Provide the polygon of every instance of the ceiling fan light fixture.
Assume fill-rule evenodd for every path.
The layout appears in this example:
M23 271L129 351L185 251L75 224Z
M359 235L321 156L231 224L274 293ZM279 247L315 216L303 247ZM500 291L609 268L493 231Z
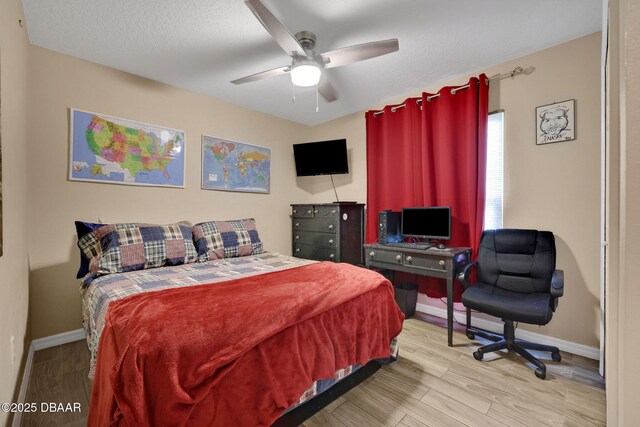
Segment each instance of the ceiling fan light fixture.
M304 87L309 87L317 85L319 83L322 73L320 67L315 62L309 61L301 62L293 66L290 73L292 82L295 86Z

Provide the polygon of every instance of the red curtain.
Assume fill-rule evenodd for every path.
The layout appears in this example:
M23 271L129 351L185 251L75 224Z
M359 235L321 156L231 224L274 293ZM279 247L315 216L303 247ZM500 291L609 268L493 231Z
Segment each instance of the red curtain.
M372 111L366 112L367 140L367 213L366 230L367 242L377 241L377 216L379 211L388 209L398 211L404 206L415 206L420 205L422 201L421 166L420 162L421 144L421 127L420 106L415 102L420 98L410 98L404 102L405 107L395 106L388 106L384 108L384 114L377 114Z
M427 99L434 94L423 93L421 105L416 102L419 98L409 98L400 106L386 106L382 115L372 111L366 112L367 144L367 242L375 242L377 238L377 215L380 210L389 209L398 211L405 207L430 206L450 206L452 215L451 238L446 245L471 247L475 256L479 245L484 218L487 124L488 120L488 85L483 73L479 78L470 78L469 88L452 91L453 87L445 87L440 90L438 98ZM446 287L443 280L420 278L420 291L436 298L446 296ZM454 299L459 300L462 288L457 285Z

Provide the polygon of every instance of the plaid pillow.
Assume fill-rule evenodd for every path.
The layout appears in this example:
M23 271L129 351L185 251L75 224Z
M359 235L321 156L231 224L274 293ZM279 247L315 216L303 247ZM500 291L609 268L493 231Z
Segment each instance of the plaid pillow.
M193 241L192 227L190 222L181 222L176 224L162 225L125 223L121 224L107 224L87 234L78 240L78 246L85 257L89 259L88 273L84 276L83 284L87 285L96 277L103 275L159 267L166 265L176 265L195 262L198 257Z
M193 234L198 255L198 260L202 262L218 259L252 255L264 252L262 243L260 240L254 219L248 219L227 221L213 221L196 224L193 228Z

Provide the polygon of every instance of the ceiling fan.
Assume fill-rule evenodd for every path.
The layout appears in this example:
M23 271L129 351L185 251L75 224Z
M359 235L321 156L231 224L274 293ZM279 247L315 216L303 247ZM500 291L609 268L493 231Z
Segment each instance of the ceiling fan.
M275 40L278 45L293 59L291 65L281 67L261 72L234 80L230 83L242 84L284 74L291 73L292 83L296 86L308 87L318 85L318 91L326 101L331 102L337 99L337 93L328 79L323 70L349 64L387 54L399 50L398 39L393 39L371 42L342 48L318 54L313 51L316 44L316 36L310 31L301 31L293 35L271 12L260 0L247 0L245 3Z

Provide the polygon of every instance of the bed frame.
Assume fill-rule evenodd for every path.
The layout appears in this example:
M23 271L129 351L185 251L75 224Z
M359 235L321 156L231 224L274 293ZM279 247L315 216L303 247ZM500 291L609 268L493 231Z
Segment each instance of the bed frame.
M364 366L335 384L322 393L285 414L273 423L271 427L293 427L298 426L341 396L374 374L383 364L376 360L371 360Z

